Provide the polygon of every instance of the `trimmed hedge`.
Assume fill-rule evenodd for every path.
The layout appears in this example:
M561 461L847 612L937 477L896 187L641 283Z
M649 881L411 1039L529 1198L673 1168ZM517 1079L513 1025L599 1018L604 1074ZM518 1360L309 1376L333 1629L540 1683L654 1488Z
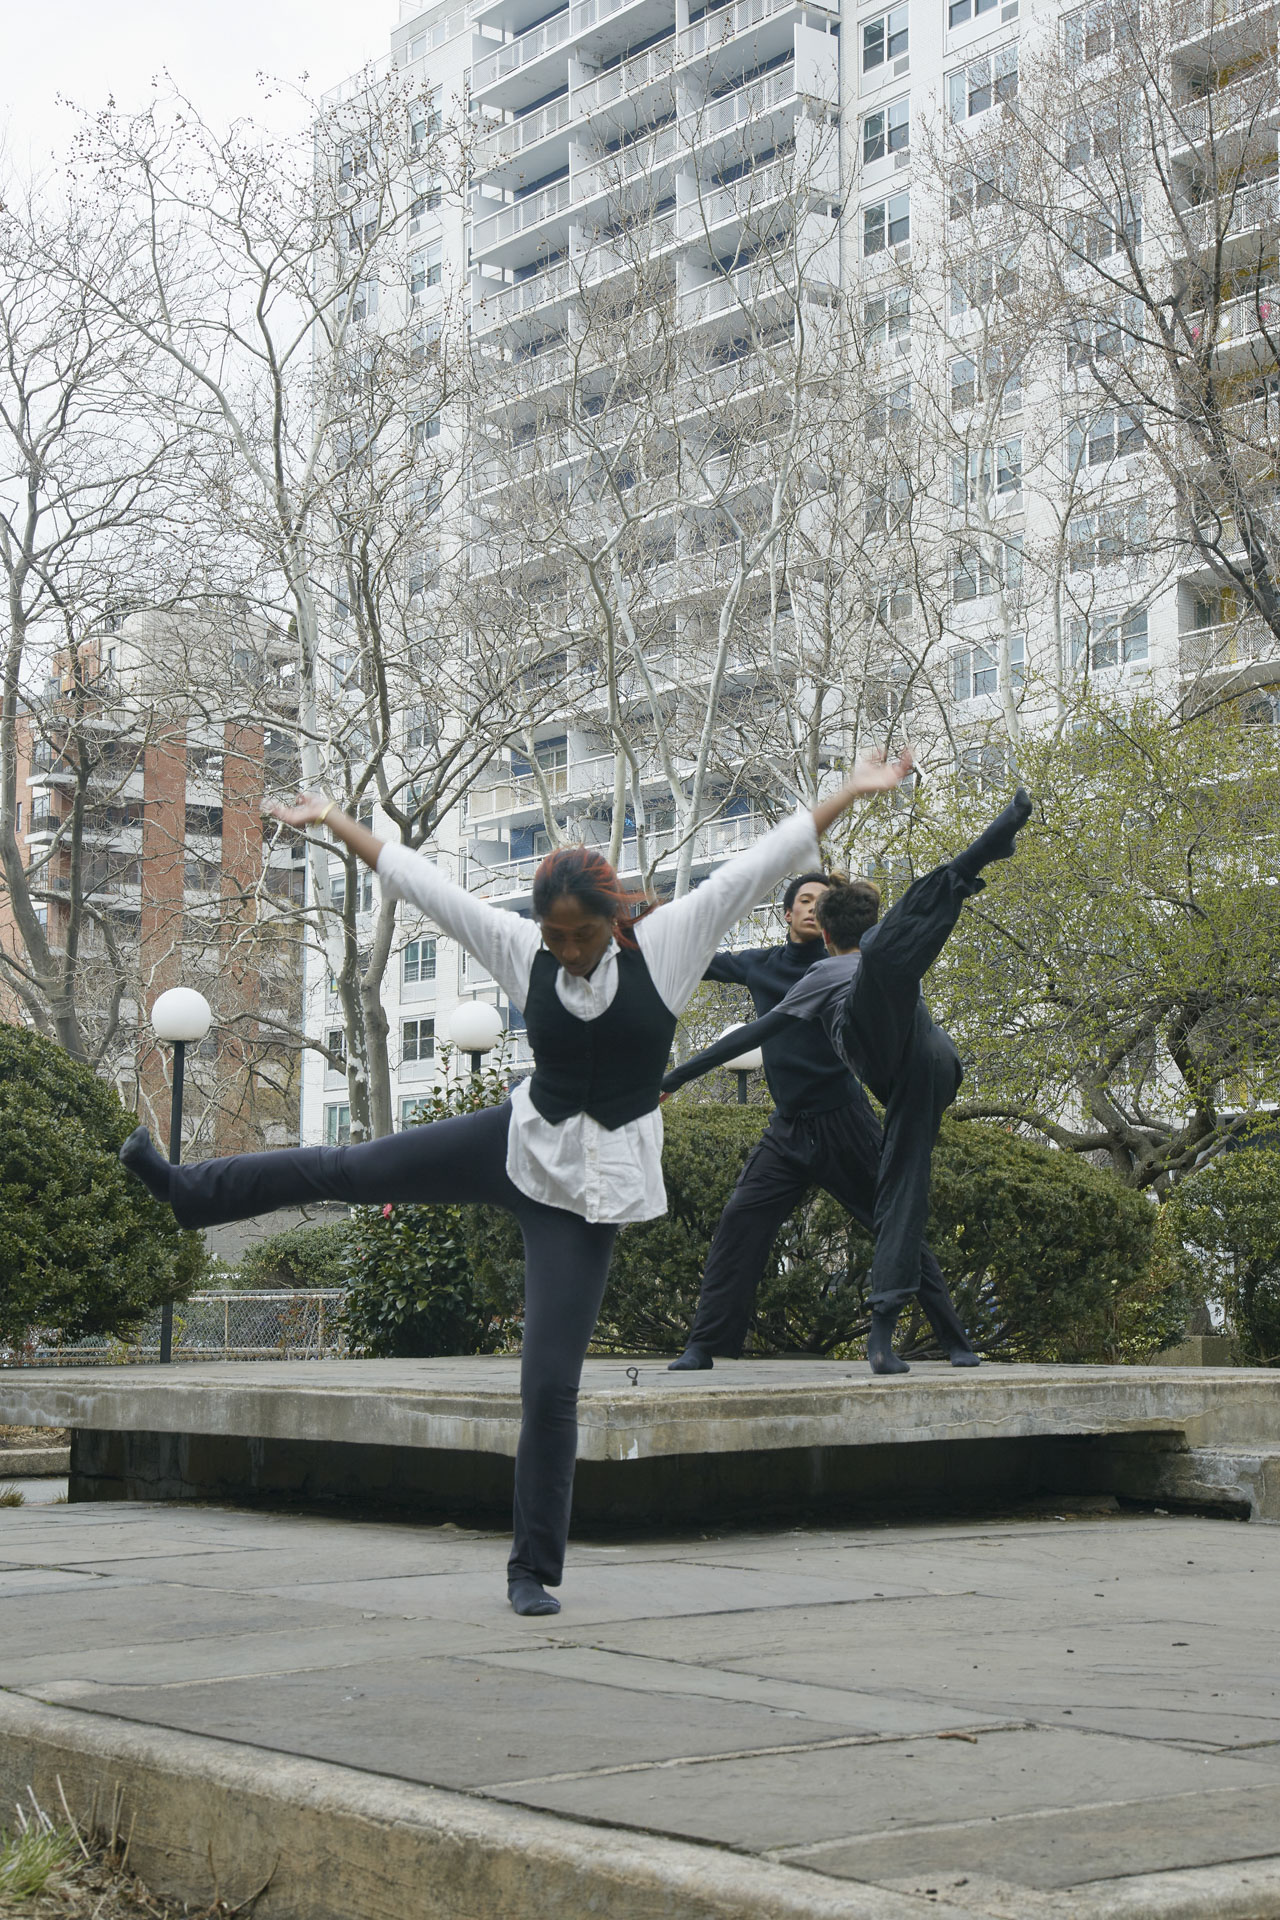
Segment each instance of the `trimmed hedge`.
M206 1258L200 1236L179 1229L169 1208L157 1203L117 1159L118 1148L137 1122L110 1085L52 1041L26 1029L0 1025L0 1342L21 1350L32 1328L50 1329L68 1338L96 1335L129 1336L163 1300L185 1298L205 1271Z

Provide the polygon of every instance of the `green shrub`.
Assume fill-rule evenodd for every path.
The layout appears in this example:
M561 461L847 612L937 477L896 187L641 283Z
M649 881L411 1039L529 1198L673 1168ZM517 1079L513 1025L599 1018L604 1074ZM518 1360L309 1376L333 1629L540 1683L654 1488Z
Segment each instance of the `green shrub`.
M345 1275L349 1289L343 1312L351 1351L368 1357L411 1357L492 1352L509 1338L509 1314L518 1309L519 1293L504 1292L499 1280L518 1269L519 1234L509 1217L473 1207L396 1205L353 1209L346 1242ZM428 1091L420 1104L418 1125L499 1104L506 1096L505 1080L492 1068L481 1075Z
M350 1226L346 1219L285 1229L248 1248L228 1278L227 1284L244 1289L277 1290L343 1287L346 1283Z
M137 1122L112 1088L52 1041L22 1028L0 1025L0 1342L20 1348L33 1327L47 1328L70 1338L96 1334L129 1335L165 1299L186 1297L205 1269L201 1238L179 1229L170 1210L152 1199L140 1182L119 1165L116 1150Z
M1140 1358L1176 1338L1186 1311L1180 1285L1153 1281L1150 1254L1156 1209L1110 1174L985 1125L948 1121L935 1154L930 1236L961 1314L983 1351L1005 1359L1074 1361ZM768 1118L760 1109L668 1104L663 1166L670 1208L665 1218L625 1228L620 1235L596 1344L610 1350L676 1351L688 1333L711 1235L747 1154ZM850 1349L865 1333L869 1319L867 1286L873 1243L826 1195L815 1195L784 1227L774 1246L760 1292L749 1351L825 1354ZM922 1357L936 1351L928 1325L915 1316L903 1323L904 1347Z
M1268 1147L1244 1147L1221 1156L1176 1186L1163 1208L1162 1228L1181 1250L1199 1281L1199 1291L1223 1307L1239 1338L1242 1355L1250 1365L1280 1366L1280 1155Z

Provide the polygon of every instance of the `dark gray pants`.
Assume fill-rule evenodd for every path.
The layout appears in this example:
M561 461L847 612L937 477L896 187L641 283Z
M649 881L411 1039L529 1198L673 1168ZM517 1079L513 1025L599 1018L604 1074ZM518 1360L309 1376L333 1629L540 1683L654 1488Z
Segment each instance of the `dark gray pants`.
M944 1112L956 1097L964 1072L951 1037L931 1020L921 994L921 980L954 929L965 901L982 888L982 881L948 863L923 876L861 941L862 962L849 993L842 1018L841 1037L848 1059L885 1108L885 1124L874 1205L876 1246L870 1277L873 1307L889 1313L902 1309L916 1292L928 1212L932 1154Z
M742 1351L755 1298L775 1236L785 1220L815 1186L825 1190L868 1231L876 1230L875 1211L883 1135L865 1099L833 1111L789 1117L775 1112L744 1166L716 1230L709 1252L689 1341L717 1355L736 1357ZM932 1250L922 1246L916 1272L919 1304L948 1353L970 1347Z
M179 1224L197 1228L326 1199L351 1204L487 1204L510 1210L520 1226L525 1248L525 1312L521 1367L522 1418L515 1467L514 1536L508 1572L530 1574L545 1585L560 1584L568 1532L577 1441L576 1407L582 1364L599 1312L617 1228L530 1200L513 1185L505 1172L510 1106L504 1106L428 1124L355 1146L289 1149L209 1160L173 1169L172 1201Z

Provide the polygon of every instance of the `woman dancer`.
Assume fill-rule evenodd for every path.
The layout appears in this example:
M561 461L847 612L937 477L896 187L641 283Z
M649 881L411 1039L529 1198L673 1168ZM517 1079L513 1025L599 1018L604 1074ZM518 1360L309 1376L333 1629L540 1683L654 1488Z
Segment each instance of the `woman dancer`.
M664 1213L659 1092L676 1024L724 933L794 868L816 865L817 839L858 796L895 787L912 768L907 752L893 762L863 758L842 791L780 824L689 894L637 919L612 867L591 848L566 846L545 857L534 878L532 921L485 902L446 879L430 861L396 844L381 841L329 801L307 795L274 815L293 828L322 825L377 873L385 895L409 900L477 959L524 1015L536 1067L505 1104L352 1146L274 1150L170 1167L142 1126L123 1144L121 1158L187 1227L207 1226L324 1199L356 1204L472 1203L505 1206L520 1224L525 1250L525 1311L521 1372L522 1419L515 1466L514 1537L508 1567L508 1597L517 1614L555 1614L569 1522L577 1437L576 1403L582 1363L598 1316L617 1228Z

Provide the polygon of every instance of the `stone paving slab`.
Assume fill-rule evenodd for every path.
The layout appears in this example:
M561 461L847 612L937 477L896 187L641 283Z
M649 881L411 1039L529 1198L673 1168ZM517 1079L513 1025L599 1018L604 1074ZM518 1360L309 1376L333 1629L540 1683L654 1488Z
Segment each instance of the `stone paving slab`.
M924 1912L1012 1915L1280 1917L1280 1532L1220 1520L1115 1513L869 1529L837 1528L572 1547L559 1617L519 1621L503 1599L504 1539L474 1530L190 1507L0 1509L0 1794L35 1753L87 1780L73 1749L142 1769L156 1804L185 1780L229 1770L259 1802L272 1778L302 1805L317 1781L353 1860L383 1795L376 1902L366 1909L346 1873L334 1920L486 1920L610 1911L611 1920L742 1920L752 1915L899 1920ZM247 1813L230 1788L208 1838L243 1896L283 1821ZM462 1860L439 1836L474 1829L470 1867L442 1905L411 1870L414 1857ZM329 1906L305 1905L283 1868L262 1920L328 1920ZM199 1897L200 1846L172 1848L173 1889ZM214 1803L192 1790L182 1804L193 1837Z

